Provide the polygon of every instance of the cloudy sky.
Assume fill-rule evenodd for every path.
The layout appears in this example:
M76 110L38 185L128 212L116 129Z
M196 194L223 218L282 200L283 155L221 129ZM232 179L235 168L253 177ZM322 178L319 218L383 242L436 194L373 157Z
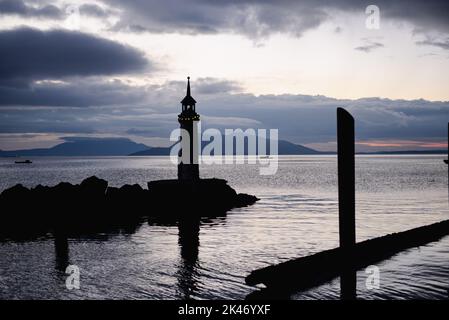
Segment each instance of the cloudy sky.
M47 0L0 0L0 149L7 150L52 146L71 136L96 137L124 137L151 145L167 145L170 131L178 126L176 118L185 90L185 76L191 75L193 95L198 102L197 109L202 116L203 127L228 128L277 128L281 138L322 150L335 150L335 107L346 107L356 118L357 147L359 151L378 150L443 149L447 147L447 125L449 115L449 2L432 0L363 1L289 0L126 0L69 1ZM376 15L365 11L370 3L379 7L379 29L373 22Z

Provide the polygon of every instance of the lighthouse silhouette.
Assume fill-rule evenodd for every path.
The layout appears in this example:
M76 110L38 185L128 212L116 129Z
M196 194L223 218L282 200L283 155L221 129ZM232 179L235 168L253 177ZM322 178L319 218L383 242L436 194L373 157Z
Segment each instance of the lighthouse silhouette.
M200 117L196 112L196 100L191 96L190 83L190 77L187 77L187 90L186 95L181 102L182 107L182 111L178 116L178 120L180 124L181 132L181 149L179 154L180 160L178 166L178 179L181 180L193 181L199 179L199 167L198 163L199 151L198 124Z

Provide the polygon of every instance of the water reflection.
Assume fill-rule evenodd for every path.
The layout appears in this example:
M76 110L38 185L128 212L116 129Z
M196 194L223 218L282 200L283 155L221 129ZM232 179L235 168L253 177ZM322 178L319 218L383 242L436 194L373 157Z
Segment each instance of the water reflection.
M61 232L55 232L54 236L55 258L55 269L64 272L69 264L69 248L68 239L66 234Z
M180 255L180 261L178 265L178 269L175 274L178 288L177 289L180 299L189 300L195 298L199 290L198 284L201 276L199 271L200 267L198 256L199 256L200 240L199 236L201 227L206 228L224 224L226 221L226 216L219 216L221 217L207 218L186 218L178 221L170 219L149 218L148 223L150 225L173 227L177 226L178 230L178 243Z
M356 297L357 281L357 276L356 272L357 271L352 268L347 268L341 273L340 280L340 299L343 300L355 300L357 296Z
M181 262L176 275L179 290L182 299L188 300L194 295L197 290L197 284L199 275L198 272L198 257L200 241L199 242L200 220L198 219L187 219L179 221L178 226L178 242L180 249Z

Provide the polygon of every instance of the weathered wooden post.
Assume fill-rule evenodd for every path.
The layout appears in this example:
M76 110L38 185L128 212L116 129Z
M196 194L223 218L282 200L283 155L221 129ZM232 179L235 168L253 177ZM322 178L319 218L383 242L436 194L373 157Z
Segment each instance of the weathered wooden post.
M337 108L337 115L338 179L339 221L339 247L273 265L253 271L245 278L245 282L249 285L265 284L267 288L255 292L246 298L251 299L268 299L288 297L292 293L311 288L340 276L340 293L341 299L350 300L356 299L357 279L357 270L386 259L404 250L438 240L449 234L449 219L441 222L356 243L355 204L355 142L354 119L344 108ZM449 142L449 122L448 124L448 144ZM448 160L443 160L448 164Z
M356 299L356 273L352 266L353 262L353 250L356 242L355 227L355 150L354 121L353 117L343 108L337 108L337 132L338 164L338 178L339 220L339 236L340 248L344 262L343 271L341 275L341 299Z
M354 247L355 241L355 164L354 119L344 108L337 108L337 115L338 153L338 185L339 191L338 195L339 201L339 224L340 246L342 249Z

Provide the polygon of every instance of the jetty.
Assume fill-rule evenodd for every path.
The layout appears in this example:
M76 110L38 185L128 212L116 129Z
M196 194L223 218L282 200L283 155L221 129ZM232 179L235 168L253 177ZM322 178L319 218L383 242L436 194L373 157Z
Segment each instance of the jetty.
M402 251L413 247L417 247L440 239L445 236L449 235L449 220L447 220L401 232L395 233L356 243L355 214L355 142L354 119L344 108L337 108L337 124L339 211L339 247L262 268L251 272L245 279L246 284L253 286L263 284L265 288L254 292L247 296L247 299L282 299L289 298L291 294L323 284L335 278L340 276L341 299L356 299L356 271L360 269L389 258ZM449 136L449 123L448 125L448 138Z
M277 295L281 296L308 289L329 281L339 276L346 271L355 271L386 259L404 250L436 241L449 234L449 220L440 222L425 226L364 241L356 244L352 249L347 252L339 248L324 251L311 255L253 271L244 279L248 285L264 284L269 290L254 293L249 297L253 298L272 297Z
M10 209L4 211L0 217L0 239L5 238L19 239L35 237L57 232L76 235L82 234L111 233L135 230L144 221L149 219L179 221L179 220L208 218L225 216L229 210L254 204L259 199L254 196L242 193L237 193L224 179L168 180L150 181L147 190L138 184L116 187L108 186L108 181L92 176L77 184L62 182L54 186L37 186L30 189L19 184L3 191L0 195L0 207Z

